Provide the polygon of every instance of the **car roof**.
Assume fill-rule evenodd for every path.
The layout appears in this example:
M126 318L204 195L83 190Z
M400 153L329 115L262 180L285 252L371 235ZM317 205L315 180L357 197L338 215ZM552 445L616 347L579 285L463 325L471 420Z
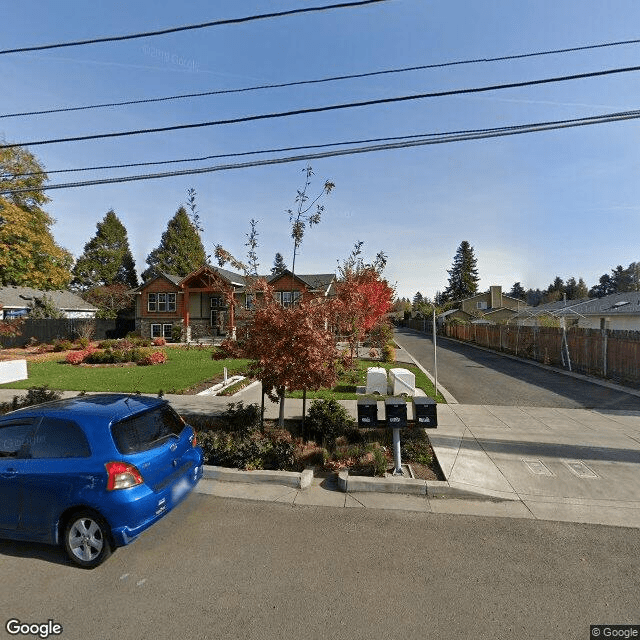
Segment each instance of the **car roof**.
M37 417L45 415L60 417L75 417L79 419L86 418L90 420L101 419L108 423L118 421L136 414L145 412L155 407L165 405L167 401L159 398L139 395L121 394L88 394L71 398L63 399L22 408L4 415L8 417Z

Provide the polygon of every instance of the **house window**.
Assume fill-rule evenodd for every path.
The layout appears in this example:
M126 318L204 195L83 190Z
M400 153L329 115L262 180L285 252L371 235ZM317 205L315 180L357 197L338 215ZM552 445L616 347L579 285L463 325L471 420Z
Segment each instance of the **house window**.
M219 296L215 296L210 298L210 308L214 308L223 307L223 298Z
M169 323L163 324L151 324L151 338L160 338L171 339L172 335L172 329L173 325Z
M481 301L476 303L476 309L481 310L486 310L487 308L487 304L485 301Z
M254 308L255 301L255 297L254 294L246 294L245 301L245 308L249 310Z
M292 303L292 299L296 303L300 297L300 291L281 291L274 294L275 298L282 306L286 307L290 307Z
M148 293L148 312L176 312L176 293Z

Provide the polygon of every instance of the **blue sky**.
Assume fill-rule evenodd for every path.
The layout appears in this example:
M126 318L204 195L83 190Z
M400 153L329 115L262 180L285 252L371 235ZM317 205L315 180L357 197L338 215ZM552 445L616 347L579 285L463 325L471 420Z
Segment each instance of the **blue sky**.
M527 288L546 287L556 277L583 277L590 287L614 266L640 260L639 121L629 122L314 160L314 194L328 178L337 188L325 201L323 222L306 233L296 268L299 273L332 272L359 239L369 259L382 249L388 256L387 279L397 285L397 295L412 297L417 290L430 297L447 286L447 270L462 239L470 242L477 256L481 290L498 283L508 290L518 280ZM606 2L563 0L392 0L380 4L179 33L141 40L0 56L0 113L226 89L484 57L491 57L639 38L640 4L633 0ZM181 158L358 139L494 127L578 117L640 108L640 72L465 96L455 96L184 131L31 147L47 170ZM278 251L290 266L292 247L285 210L294 206L295 191L303 184L304 162L142 182L53 191L47 209L57 221L52 230L57 241L78 257L108 209L113 208L126 227L139 272L190 187L196 188L206 250L219 243L243 259L250 218L258 219L260 269L268 272ZM520 60L466 65L316 85L45 116L0 119L0 138L14 142L231 118L324 105L557 76L640 64L640 44ZM94 3L66 0L33 0L19 3L3 2L0 39L4 48L121 34L330 3L295 0L188 0L179 4L146 0ZM142 168L71 175L72 179L143 173ZM70 179L63 174L51 176L51 183Z

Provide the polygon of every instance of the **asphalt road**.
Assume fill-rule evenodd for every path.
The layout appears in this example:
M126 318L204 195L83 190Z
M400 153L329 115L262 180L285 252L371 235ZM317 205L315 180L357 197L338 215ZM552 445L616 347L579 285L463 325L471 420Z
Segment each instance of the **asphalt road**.
M640 410L640 397L551 371L523 361L517 360L438 336L437 347L438 381L462 404L477 404L515 406L530 406L562 408L592 408L618 410ZM433 343L431 337L400 327L395 333L396 342L408 350L432 375L434 370Z
M46 546L0 541L0 607L2 614L0 637L11 637L5 629L6 621L14 617L25 623L42 623L50 619L63 626L63 640L118 637L136 640L216 639L379 638L447 638L588 639L590 623L640 623L640 594L637 587L640 550L640 530L527 520L441 515L399 511L305 507L219 498L196 493L131 545L117 550L105 564L91 572L69 566L60 551Z

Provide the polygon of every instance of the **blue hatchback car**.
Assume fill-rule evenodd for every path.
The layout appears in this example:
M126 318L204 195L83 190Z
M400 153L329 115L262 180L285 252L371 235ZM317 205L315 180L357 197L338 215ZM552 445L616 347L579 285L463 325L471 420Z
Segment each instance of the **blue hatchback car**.
M113 548L128 544L180 502L197 484L203 473L203 452L197 445L195 431L181 419L165 400L135 395L95 394L41 404L17 410L0 417L0 537L62 545L71 561L84 568L94 568L107 558Z

